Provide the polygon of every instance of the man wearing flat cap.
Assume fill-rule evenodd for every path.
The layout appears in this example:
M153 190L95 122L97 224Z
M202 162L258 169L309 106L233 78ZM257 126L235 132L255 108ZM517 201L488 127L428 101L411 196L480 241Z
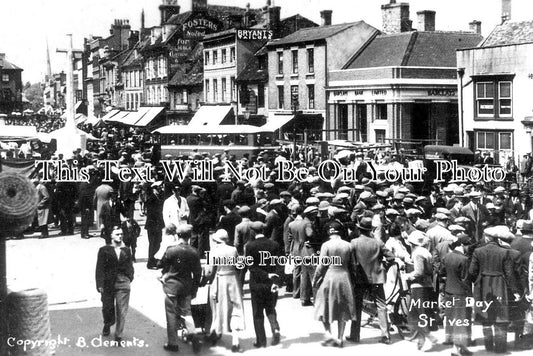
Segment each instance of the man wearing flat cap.
M389 264L394 261L395 257L385 246L383 242L371 236L372 226L372 218L368 217L362 218L357 226L360 232L360 236L352 240L351 244L354 250L358 267L358 271L355 282L355 288L356 320L352 320L350 335L348 340L354 342L360 342L361 315L365 291L370 293L370 297L375 301L377 307L379 324L381 331L381 343L390 344L390 336L384 290L383 285L385 282L385 269L381 262L385 259Z
M476 320L482 322L483 328L485 350L504 354L507 350L507 332L509 321L509 301L513 299L513 295L509 295L508 287L516 294L518 290L513 273L513 262L506 249L498 245L498 239L503 230L498 226L485 229L483 234L486 244L476 249L473 253L466 281L474 284L474 299L478 301L493 302L487 307L475 307Z

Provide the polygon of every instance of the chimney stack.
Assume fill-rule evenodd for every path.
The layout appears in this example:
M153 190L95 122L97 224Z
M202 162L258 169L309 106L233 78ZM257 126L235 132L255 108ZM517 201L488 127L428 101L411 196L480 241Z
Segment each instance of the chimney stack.
M320 12L321 20L321 26L330 26L332 23L332 10L323 10Z
M277 32L279 29L281 20L280 17L281 11L281 7L277 6L269 6L267 10L268 16L268 20L269 28L274 31Z
M162 3L159 7L161 17L161 21L160 26L164 25L173 15L178 14L179 14L180 10L180 6L177 4L177 0L163 0Z
M469 23L469 27L470 31L481 35L481 21L475 20L473 20L473 21Z
M417 12L418 23L418 27L417 30L420 31L431 31L431 32L435 31L435 18L436 12L431 10L425 10Z
M502 0L502 23L506 22L511 20L511 13L512 5L511 0Z
M412 21L410 20L409 5L408 3L398 3L394 0L390 0L390 3L381 6L382 12L383 28L383 32L387 34L391 34L403 32L407 32L412 30Z

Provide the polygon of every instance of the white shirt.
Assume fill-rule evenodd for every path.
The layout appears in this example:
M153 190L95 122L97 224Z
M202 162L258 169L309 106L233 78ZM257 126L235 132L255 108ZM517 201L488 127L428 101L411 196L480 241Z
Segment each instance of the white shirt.
M186 224L189 214L189 208L186 199L180 196L180 204L178 204L178 200L174 194L164 201L163 208L163 219L166 227L171 223L177 226L182 224Z

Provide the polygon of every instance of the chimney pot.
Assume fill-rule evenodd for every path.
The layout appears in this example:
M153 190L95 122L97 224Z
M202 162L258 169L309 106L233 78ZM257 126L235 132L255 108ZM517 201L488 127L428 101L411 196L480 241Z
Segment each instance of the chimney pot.
M469 25L470 31L481 35L481 26L482 22L477 20L473 20L473 21L469 23Z
M323 10L320 12L321 20L321 25L324 26L328 26L332 24L332 10Z
M389 3L381 6L382 11L383 31L384 33L389 34L404 32L412 31L412 22L410 19L409 7L409 3L396 3L396 1L392 1Z
M436 12L431 10L423 10L425 11L421 11L417 12L418 22L418 31L435 31L435 18Z

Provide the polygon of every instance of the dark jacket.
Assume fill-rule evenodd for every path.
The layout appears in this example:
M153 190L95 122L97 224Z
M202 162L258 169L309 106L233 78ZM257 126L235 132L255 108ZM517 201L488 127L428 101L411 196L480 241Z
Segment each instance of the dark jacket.
M382 263L383 257L389 262L394 261L394 256L392 252L387 249L382 241L366 235L361 234L359 237L352 240L351 245L355 252L356 260L357 264L360 265L365 273L368 284L381 284L385 283L385 269ZM362 281L354 281L358 284Z
M274 256L278 256L279 245L275 242L263 236L259 235L260 237L247 243L245 246L245 256L252 256L253 260L253 264L250 267L250 290L254 290L264 292L270 289L273 283L279 284L278 278L274 278L272 279L268 277L268 273L274 273L280 275L280 266L265 260L262 266L261 264L260 252L267 252Z
M145 229L148 230L152 229L156 230L160 230L164 227L164 223L162 211L163 209L164 200L162 195L156 195L152 192L150 192L145 203L146 215Z
M134 270L132 261L131 250L127 247L121 247L120 259L118 259L113 246L108 245L100 248L98 254L95 277L96 277L96 283L97 289L103 288L105 292L113 292L116 280L118 275L121 274L127 277L130 281L133 281L134 275Z
M476 311L477 316L482 320L489 322L509 322L509 312L508 307L510 298L508 291L516 292L518 291L513 271L513 262L507 249L501 247L494 242L490 242L485 245L478 248L474 251L466 280L469 282L475 282L474 287L474 299L477 301L493 301L491 306L487 311L483 311L479 307Z
M446 277L445 292L449 294L463 296L470 296L472 292L471 284L464 281L467 275L469 266L469 258L459 251L454 250L443 257L441 267L441 273Z
M223 229L227 231L229 239L228 244L233 246L234 244L235 232L235 228L242 220L242 218L236 213L232 211L226 215L222 216L217 226L217 229Z
M195 296L198 289L202 273L202 269L199 256L196 249L189 245L183 244L171 246L167 249L159 265L162 269L163 274L166 274L166 281L163 287L165 293L172 296Z

